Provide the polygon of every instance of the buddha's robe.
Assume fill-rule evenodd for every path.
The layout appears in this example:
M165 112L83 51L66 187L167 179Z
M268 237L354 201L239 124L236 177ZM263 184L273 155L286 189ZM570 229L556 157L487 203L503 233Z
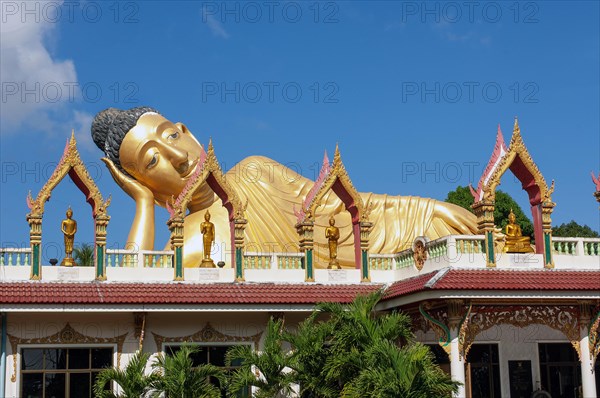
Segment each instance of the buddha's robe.
M245 229L245 252L298 252L299 237L294 226L298 221L293 209L300 210L303 201L313 185L313 181L299 175L294 171L266 157L254 156L245 159L226 173L227 182L235 189L242 203L249 203L245 215L248 222ZM410 247L417 236L425 236L432 240L443 236L455 234L475 234L477 230L476 217L470 212L458 206L432 199L409 196L391 196L382 194L360 193L364 204L372 203L372 210L369 219L373 224L369 241L369 252L392 254ZM315 217L314 236L314 262L316 268L326 268L329 262L328 240L325 236L325 230L329 225L330 216L335 215L336 225L340 230L338 259L342 267L350 268L355 266L354 243L351 218L344 205L334 192L329 191L323 199ZM222 260L231 265L231 238L227 212L216 195L211 193L204 201L209 208L215 227L215 244L217 248L211 256L216 262ZM203 221L204 211L194 211L185 218L184 229L184 266L197 267L202 260L202 237L199 226Z

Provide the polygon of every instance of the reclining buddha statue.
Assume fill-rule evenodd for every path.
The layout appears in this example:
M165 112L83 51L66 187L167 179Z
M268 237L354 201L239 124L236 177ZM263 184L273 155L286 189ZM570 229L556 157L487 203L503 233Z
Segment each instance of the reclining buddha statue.
M165 207L168 200L179 194L198 165L202 146L184 124L171 122L154 109L147 107L139 107L128 110L107 109L97 114L93 121L91 131L94 142L105 154L103 160L117 184L135 201L135 211L128 239L128 246L146 250L154 250L155 222L155 205ZM298 238L294 208L298 209L313 185L313 181L300 175L271 159L259 156L252 156L243 160L225 174L227 181L247 207L244 215L248 222L245 231L245 251L250 252L298 252ZM368 247L371 253L394 253L409 247L417 236L427 236L430 240L453 234L473 234L477 232L476 217L470 212L455 205L426 198L360 193L362 201L371 205L370 220L373 224ZM203 240L200 227L207 209L210 213L215 226L215 244L224 261L226 253L231 253L229 224L226 210L209 186L205 184L193 195L184 224L184 266L199 266L203 257ZM322 200L315 219L314 249L315 267L326 268L329 262L328 240L323 232L327 227L329 218L335 215L339 232L337 260L342 267L354 267L354 243L351 217L336 194L330 191ZM244 178L240 171L252 169L252 178ZM219 254L213 255L212 259L219 260Z

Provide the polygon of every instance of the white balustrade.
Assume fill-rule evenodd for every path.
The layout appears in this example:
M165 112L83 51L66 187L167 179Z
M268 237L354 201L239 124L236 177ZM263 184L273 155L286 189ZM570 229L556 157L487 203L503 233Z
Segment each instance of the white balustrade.
M174 251L158 251L142 250L141 253L143 262L141 267L148 268L173 268L173 263Z
M369 266L371 270L391 270L395 269L396 265L396 254L369 254Z
M243 265L244 269L299 269L303 268L302 264L304 256L304 253L271 253L247 252L243 256Z
M588 238L566 237L552 237L552 247L555 255L578 256L600 256L600 238Z
M106 264L107 268L110 267L116 267L133 268L138 267L138 250L114 249L107 249L106 252L107 263Z
M31 256L32 252L31 248L0 248L0 266L31 266Z

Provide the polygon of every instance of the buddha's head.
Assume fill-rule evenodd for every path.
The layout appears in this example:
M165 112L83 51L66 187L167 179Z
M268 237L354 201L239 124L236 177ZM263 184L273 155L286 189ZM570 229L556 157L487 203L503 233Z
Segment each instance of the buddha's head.
M508 216L509 222L512 224L514 224L516 220L516 218L515 213L514 215L512 208Z
M71 208L67 208L69 209L66 212L66 216L68 219L72 219L71 218L73 214L73 212Z
M207 210L205 213L204 217L205 221L209 222L211 217L209 211Z
M333 216L331 216L329 220L329 224L330 226L334 226L335 224L335 220Z
M160 203L164 203L173 196L177 196L182 190L197 164L201 151L201 146L196 139L182 123L173 123L158 113L155 109L148 107L138 107L127 110L122 110L110 108L98 113L94 119L91 130L93 140L96 144L116 166L119 170L132 177L153 192L155 200Z

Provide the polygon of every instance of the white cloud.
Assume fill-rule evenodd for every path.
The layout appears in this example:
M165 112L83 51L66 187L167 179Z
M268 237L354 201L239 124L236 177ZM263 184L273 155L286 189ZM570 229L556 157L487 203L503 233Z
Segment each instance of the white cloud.
M207 13L206 9L203 9L202 14L202 19L206 24L209 28L214 36L219 37L227 40L230 36L221 23L211 14Z
M81 111L74 111L73 117L70 123L70 127L75 131L75 134L79 148L84 148L92 152L99 150L93 141L90 133L91 129L91 125L94 115Z
M4 13L0 27L0 59L2 94L0 99L1 127L2 134L35 124L36 127L46 130L53 126L51 114L61 108L63 104L74 99L71 88L78 81L73 60L58 60L48 51L47 42L54 39L56 32L56 23L31 15L23 16L20 11L13 14ZM5 8L6 3L1 6Z

